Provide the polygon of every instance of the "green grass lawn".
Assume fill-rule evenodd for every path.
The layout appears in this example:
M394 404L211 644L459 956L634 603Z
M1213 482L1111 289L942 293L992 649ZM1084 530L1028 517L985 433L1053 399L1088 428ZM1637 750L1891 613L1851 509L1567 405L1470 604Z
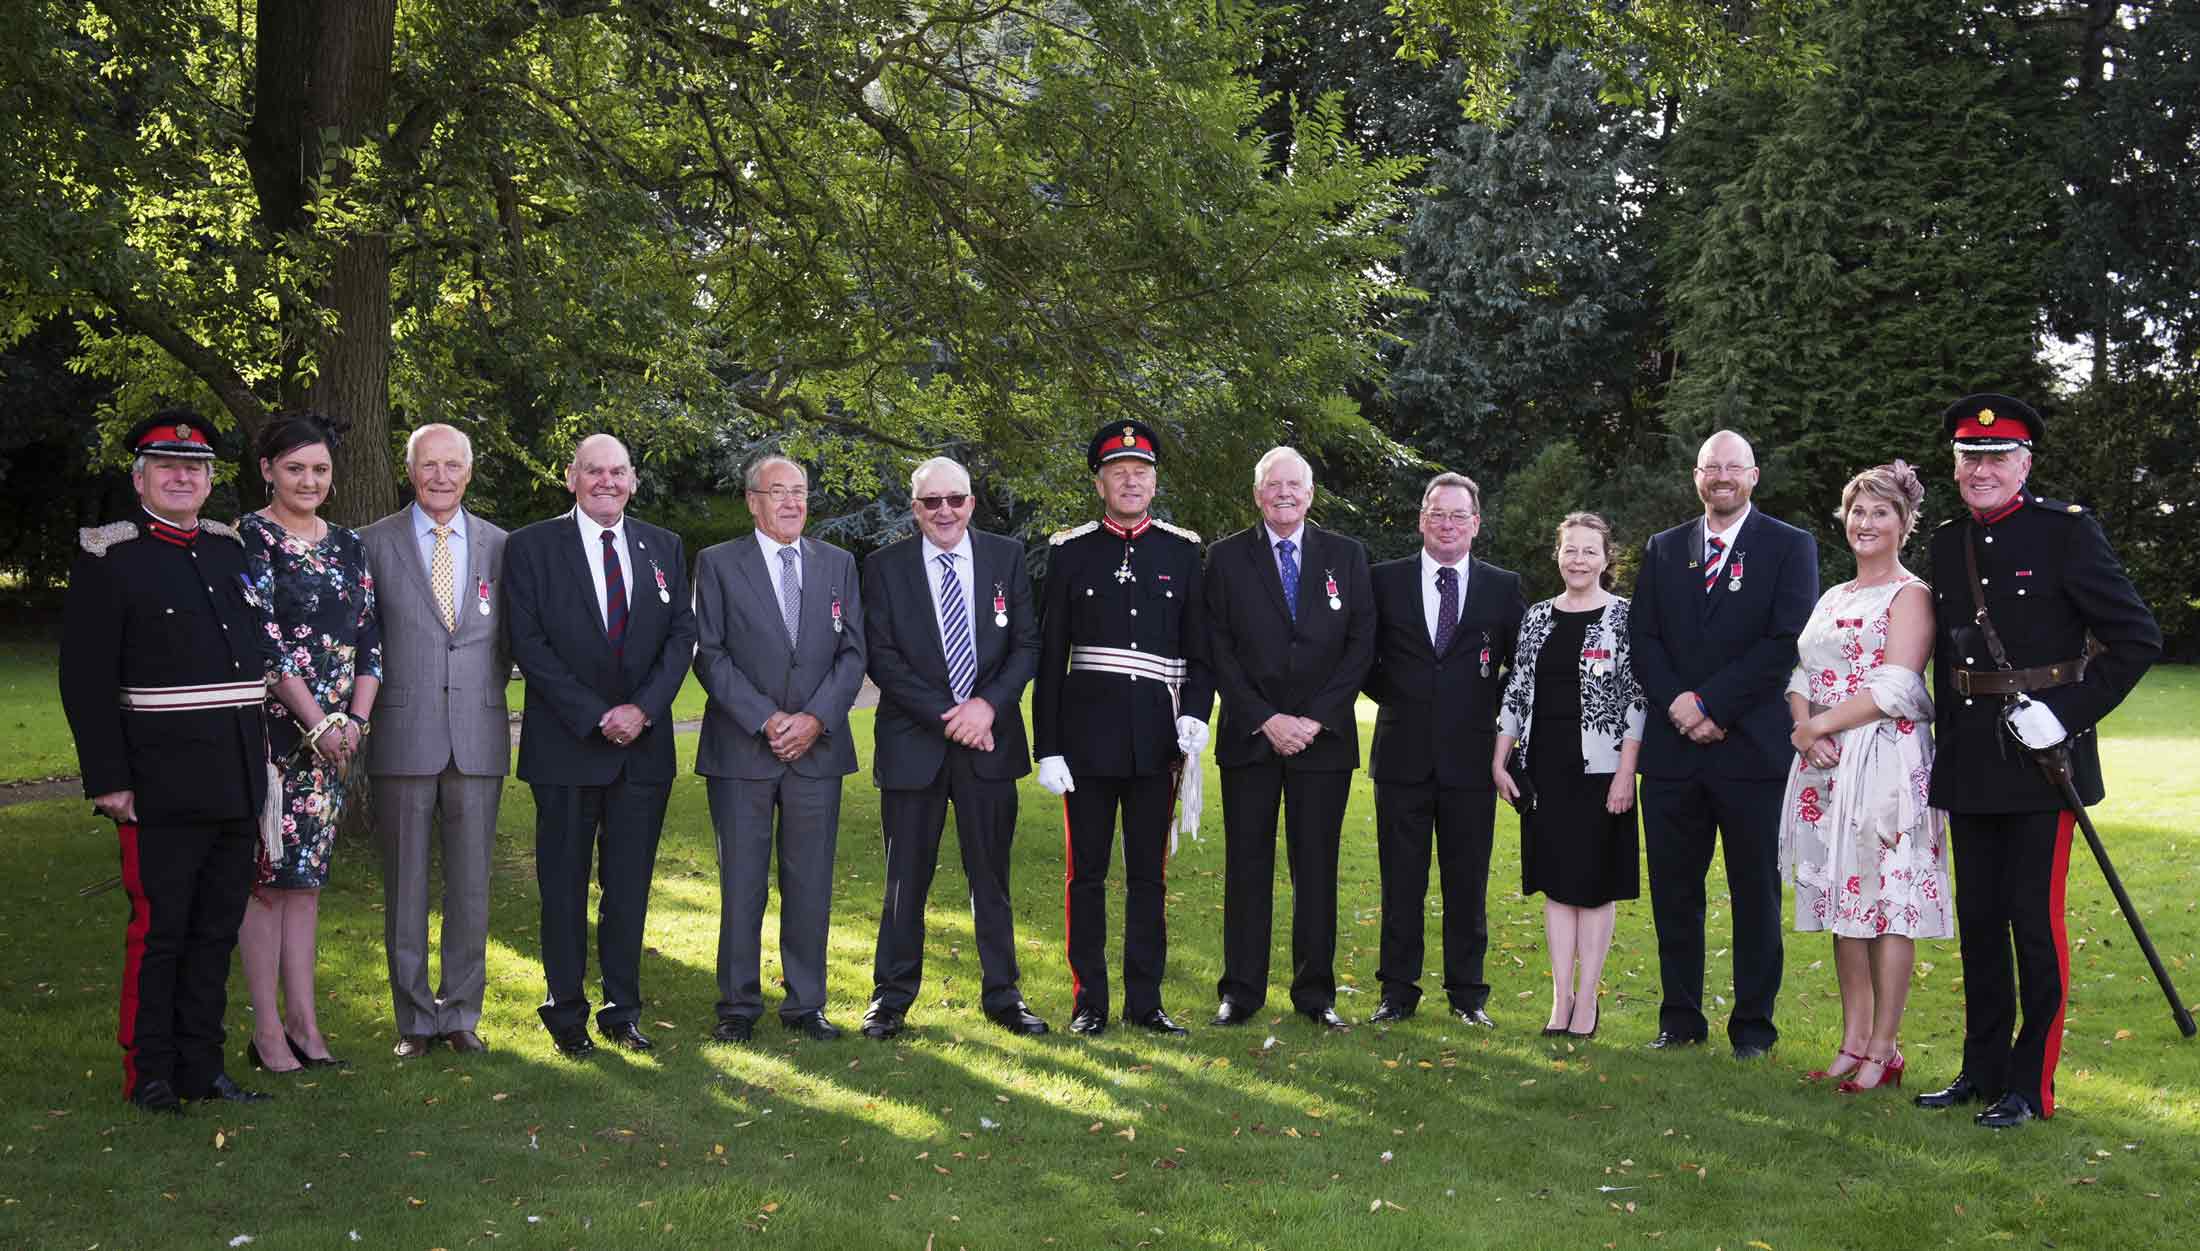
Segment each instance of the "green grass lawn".
M0 636L0 783L77 774L74 741L61 711L57 690L56 645L50 637Z
M115 872L112 834L73 800L0 809L0 940L8 950L0 1014L0 1246L215 1246L245 1234L275 1246L540 1247L1461 1247L2140 1247L2170 1244L2192 1228L2200 1169L2200 1044L2182 1042L2095 868L2081 850L2071 866L2072 997L2055 1121L2000 1135L1910 1107L1905 1092L1844 1099L1802 1079L1837 1043L1838 1005L1826 941L1791 937L1773 1062L1738 1065L1718 1046L1651 1054L1658 981L1647 900L1622 905L1599 1039L1577 1048L1538 1038L1549 992L1538 901L1518 896L1517 827L1501 814L1491 891L1494 1034L1465 1032L1433 1009L1401 1027L1325 1036L1281 1010L1289 954L1280 925L1270 1013L1245 1030L1205 1027L1219 968L1222 846L1213 774L1205 842L1187 845L1171 869L1169 1006L1194 1026L1191 1038L1013 1039L983 1021L963 881L951 847L935 882L927 977L910 1034L893 1044L795 1042L768 1018L750 1049L698 1045L711 1023L717 894L702 786L690 776L677 786L656 877L643 979L658 1058L561 1061L533 1016L541 993L527 789L508 788L502 816L485 1057L394 1061L372 857L341 848L322 914L322 1020L353 1071L316 1080L260 1078L277 1102L153 1121L122 1105L113 1033L123 909L117 893L79 899L77 888ZM2200 809L2200 673L2159 670L2106 727L2111 799L2096 815L2166 959L2199 992L2191 820ZM1067 1018L1059 806L1026 786L1015 882L1025 993L1058 1028ZM847 784L833 938L832 1015L853 1027L867 995L881 881L876 792L861 773ZM1373 1008L1378 915L1371 791L1362 775L1345 830L1340 1010L1357 1020ZM1959 1057L1962 970L1953 941L1923 944L1905 1043L1918 1088L1952 1077ZM1725 991L1729 924L1714 881L1713 992ZM241 976L232 982L232 1044L243 1046Z

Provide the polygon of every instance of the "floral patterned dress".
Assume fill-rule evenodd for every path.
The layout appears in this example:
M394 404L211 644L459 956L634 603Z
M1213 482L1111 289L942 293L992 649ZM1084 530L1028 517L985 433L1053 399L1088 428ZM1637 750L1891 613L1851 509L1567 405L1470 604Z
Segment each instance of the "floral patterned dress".
M240 521L250 575L261 600L273 608L269 629L278 653L269 680L301 677L323 710L348 710L357 677L382 677L379 617L363 544L357 532L330 524L320 543L302 540L255 512ZM334 839L347 788L347 777L304 745L304 731L271 691L266 707L270 756L281 776L282 855L271 861L263 845L256 885L278 889L318 889L326 884Z
M1787 689L1822 709L1869 689L1876 704L1890 715L1839 734L1840 760L1830 769L1811 768L1798 755L1788 780L1782 818L1782 868L1796 883L1796 927L1803 932L1830 931L1839 937L1871 938L1889 934L1920 938L1947 938L1954 932L1946 859L1944 815L1926 801L1933 756L1931 699L1919 673L1884 662L1891 606L1901 588L1920 580L1906 578L1886 585L1861 588L1847 582L1824 593L1798 641L1799 665Z

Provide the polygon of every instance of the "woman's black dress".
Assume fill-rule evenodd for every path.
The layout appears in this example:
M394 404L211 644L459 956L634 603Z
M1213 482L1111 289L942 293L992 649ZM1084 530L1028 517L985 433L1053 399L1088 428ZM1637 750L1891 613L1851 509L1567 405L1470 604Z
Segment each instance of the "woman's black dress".
M1572 613L1554 608L1552 630L1535 659L1535 696L1527 768L1537 792L1537 807L1522 820L1523 894L1544 893L1552 902L1579 907L1597 907L1616 900L1640 897L1635 808L1615 816L1604 809L1612 773L1585 774L1581 742L1581 690L1578 666L1589 627L1602 618L1604 608Z

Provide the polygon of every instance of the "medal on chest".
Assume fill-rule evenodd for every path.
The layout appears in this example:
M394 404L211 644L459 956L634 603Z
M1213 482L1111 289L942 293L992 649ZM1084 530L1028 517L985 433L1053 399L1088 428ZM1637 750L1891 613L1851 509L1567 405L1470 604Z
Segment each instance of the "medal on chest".
M844 628L842 603L836 587L831 591L830 608L830 615L833 632L837 635L843 632Z
M1325 591L1328 598L1328 606L1333 611L1341 611L1342 603L1339 587L1332 570L1325 570Z
M1591 674L1598 677L1608 676L1613 670L1612 651L1606 648L1585 648L1582 653L1583 659L1587 662Z
M993 600L994 625L998 628L1005 628L1009 622L1007 610L1007 602L1002 584L996 582Z
M1479 655L1479 672L1481 677L1486 678L1491 677L1492 667L1492 659L1489 634L1485 630L1482 634L1482 645Z
M485 578L477 578L477 612L485 617L491 614L490 592L489 581Z
M1734 554L1728 570L1729 575L1727 586L1729 592L1737 592L1741 589L1744 575L1743 554L1738 549Z
M1130 565L1130 557L1134 549L1131 545L1126 544L1121 563L1113 575L1118 584L1132 583L1137 580L1136 575Z
M658 597L661 603L669 604L671 600L666 575L658 565L654 558L651 558L651 566L657 590Z
M247 605L256 610L265 611L266 606L250 578L241 572L237 577L242 596Z

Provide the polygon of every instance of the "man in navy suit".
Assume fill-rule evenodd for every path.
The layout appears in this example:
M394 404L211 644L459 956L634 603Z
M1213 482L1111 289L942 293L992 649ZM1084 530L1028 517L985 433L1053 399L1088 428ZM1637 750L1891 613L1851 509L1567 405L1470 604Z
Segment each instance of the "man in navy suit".
M1818 596L1817 553L1811 535L1751 508L1750 498L1759 476L1751 446L1738 433L1720 430L1700 448L1694 477L1705 515L1650 538L1636 586L1630 625L1634 670L1652 710L1641 753L1646 851L1664 992L1655 1049L1702 1043L1709 1033L1704 1011L1706 877L1715 840L1722 839L1735 927L1733 950L1734 1004L1727 1031L1737 1059L1762 1058L1778 1038L1772 1018L1782 973L1781 886L1778 864L1780 802L1793 751L1783 691L1797 658L1797 640Z
M1215 1025L1244 1024L1265 1002L1270 961L1277 817L1282 807L1293 891L1291 1001L1296 1012L1331 1030L1347 1025L1334 1010L1338 867L1342 824L1353 772L1360 764L1355 702L1375 652L1376 618L1365 548L1357 540L1315 527L1306 518L1315 494L1311 466L1297 451L1279 446L1263 456L1254 469L1254 492L1262 523L1218 541L1211 550L1205 586L1211 657L1222 705L1213 743L1221 778L1226 844L1223 969Z
M549 995L539 1011L560 1053L576 1059L593 1053L585 988L588 887L592 855L600 841L598 955L604 998L597 1029L626 1050L649 1051L653 1044L640 1030L639 960L657 844L676 768L671 705L686 675L697 636L683 547L677 535L625 515L638 481L624 445L607 434L582 439L567 473L576 509L511 533L504 551L510 650L527 683L517 776L531 784L536 803L536 859L542 911L542 954Z
M1040 641L1032 588L1021 544L969 528L976 503L968 470L952 459L937 456L918 466L911 478L912 509L920 534L889 545L866 559L863 577L869 671L880 692L874 736L874 763L886 852L885 889L874 963L874 993L861 1028L866 1036L885 1040L899 1034L922 981L926 902L938 860L947 807L953 804L982 977L980 1005L990 1020L1015 1034L1045 1035L1049 1026L1026 1006L1021 993L1009 888L1010 852L1018 809L1016 780L1032 772L1020 700L1037 669Z
M1399 1022L1413 1016L1420 998L1431 832L1441 876L1444 985L1451 1011L1463 1024L1491 1029L1484 964L1488 941L1486 899L1497 796L1490 768L1498 707L1525 610L1518 574L1470 557L1480 520L1478 488L1464 475L1443 472L1427 484L1420 517L1421 553L1376 565L1371 572L1380 631L1365 690L1380 706L1371 747L1382 902L1379 976L1383 997L1369 1023Z

